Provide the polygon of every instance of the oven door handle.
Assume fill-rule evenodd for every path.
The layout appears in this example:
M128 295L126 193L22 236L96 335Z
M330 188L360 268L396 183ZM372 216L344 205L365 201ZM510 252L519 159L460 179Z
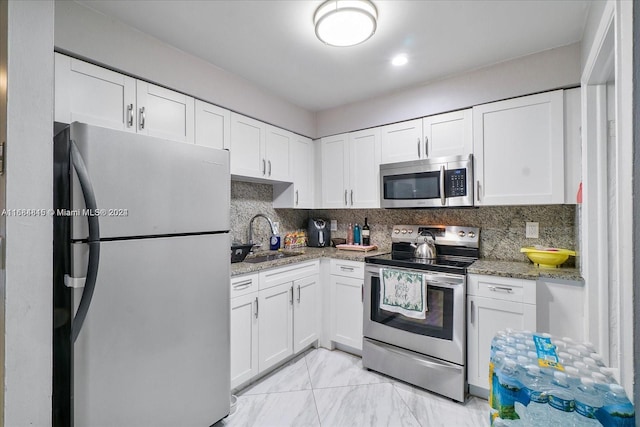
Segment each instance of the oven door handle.
M446 166L442 165L440 171L440 188L441 202L442 206L445 206L446 202L445 185L445 167Z
M420 359L412 356L403 351L400 351L393 347L381 342L376 342L376 345L383 347L389 352L394 353L403 357L408 357L412 359L416 362L428 368L438 370L444 372L459 372L461 367L457 366L451 366L441 363L420 358Z

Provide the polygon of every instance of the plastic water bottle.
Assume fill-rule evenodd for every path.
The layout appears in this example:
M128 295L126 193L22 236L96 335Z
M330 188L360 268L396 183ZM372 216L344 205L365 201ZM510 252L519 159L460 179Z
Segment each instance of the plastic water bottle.
M591 353L590 356L596 363L598 366L599 367L605 367L605 365L603 359L601 355L597 353Z
M490 360L489 367L490 392L489 399L489 404L492 409L499 410L499 401L497 372L501 370L506 356L505 351L497 350L493 356Z
M628 399L622 386L615 384L609 386L610 390L604 395L603 402L603 406L594 413L596 417L604 426L627 427L635 426L635 413L633 405Z
M504 420L511 419L517 419L519 418L515 411L515 403L520 397L519 393L520 393L522 386L519 380L519 373L516 361L507 357L506 357L501 369L497 371L498 381L498 398L499 408L498 406L499 417Z
M582 378L581 383L575 390L575 410L574 414L575 420L575 425L580 427L599 426L602 424L595 418L596 411L603 406L603 401L602 394L595 389L593 380L590 378Z
M540 419L546 417L548 412L547 404L548 400L547 390L549 385L545 380L541 373L540 369L537 365L530 364L525 367L526 371L524 375L522 375L521 380L529 400L525 413L525 420L528 425L536 426Z
M554 374L554 379L549 391L548 403L552 413L548 413L548 418L539 421L539 425L550 426L555 425L564 427L573 425L574 419L575 401L567 380L566 374L557 370Z
M594 381L594 386L597 390L603 394L610 391L610 384L614 382L612 380L611 382L607 376L600 372L594 372L591 376Z
M581 379L583 378L580 374L578 369L573 366L566 366L565 368L565 372L567 376L567 381L571 388L577 388L581 383Z

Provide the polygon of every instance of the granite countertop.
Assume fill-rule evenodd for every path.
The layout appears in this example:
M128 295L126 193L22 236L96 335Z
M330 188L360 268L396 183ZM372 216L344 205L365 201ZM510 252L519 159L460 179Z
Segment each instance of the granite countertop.
M467 273L472 274L477 274L536 280L539 278L544 279L546 278L559 280L576 281L582 282L583 280L579 270L575 268L540 268L529 262L486 260L480 259L467 268Z
M364 262L364 257L382 254L390 252L390 249L380 249L372 251L364 252L345 250L341 250L334 248L322 248L304 247L295 249L281 251L284 252L297 252L303 254L295 256L269 261L257 263L240 262L231 264L231 276L234 276L251 273L295 263L323 258L330 258L354 261ZM274 254L279 251L259 251L255 256L266 254Z

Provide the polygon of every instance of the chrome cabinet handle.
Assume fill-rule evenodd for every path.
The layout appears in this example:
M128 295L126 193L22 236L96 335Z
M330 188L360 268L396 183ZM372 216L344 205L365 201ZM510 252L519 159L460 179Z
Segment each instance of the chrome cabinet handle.
M478 202L480 202L481 198L480 197L480 182L481 181L477 180L476 185L476 197Z
M145 126L145 117L146 119L145 112L145 107L141 107L139 110L139 125L141 130L143 130Z
M348 195L348 191L346 189L344 193L345 206L348 206L347 195Z
M428 145L429 141L427 136L425 136L425 158L427 158L429 157L428 150Z
M470 301L470 323L473 324L474 324L474 300Z
M443 165L441 166L440 175L440 184L441 206L445 206L446 202L445 187L445 166Z
M420 150L421 141L419 137L417 141L418 154L418 158L421 158L421 148Z
M363 304L364 300L364 283L362 283L361 286L361 301Z
M350 193L351 202L351 206L353 206L354 202L353 194L354 194L353 190L351 190Z
M290 289L290 294L291 298L290 299L290 304L293 305L294 293L294 289L293 284Z
M299 285L297 286L298 290L298 295L297 302L300 303L301 301L301 286Z
M295 205L298 206L299 202L299 197L298 190L296 190L295 193Z
M248 280L236 283L232 285L235 291L236 290L242 290L247 288L251 286L252 282L252 280L250 279Z
M133 105L132 103L127 105L127 127L132 127L133 125Z
M266 173L266 160L264 159L262 159L262 172L264 176Z
M268 160L268 176L271 176L272 170L271 162L272 161Z
M255 312L254 314L256 319L258 318L259 308L259 301L257 296L255 299Z
M340 266L340 269L343 271L353 272L354 270L354 268L352 267L344 266Z
M496 286L488 286L488 289L493 292L499 292L513 293L513 289L508 287Z

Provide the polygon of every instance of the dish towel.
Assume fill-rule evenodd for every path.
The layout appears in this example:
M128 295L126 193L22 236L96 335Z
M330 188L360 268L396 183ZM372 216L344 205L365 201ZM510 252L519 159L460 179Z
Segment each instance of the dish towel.
M427 296L426 281L423 273L416 273L386 268L382 268L380 272L381 281L380 292L380 308L387 311L398 313L410 318L419 319L425 319L428 310L427 303Z

